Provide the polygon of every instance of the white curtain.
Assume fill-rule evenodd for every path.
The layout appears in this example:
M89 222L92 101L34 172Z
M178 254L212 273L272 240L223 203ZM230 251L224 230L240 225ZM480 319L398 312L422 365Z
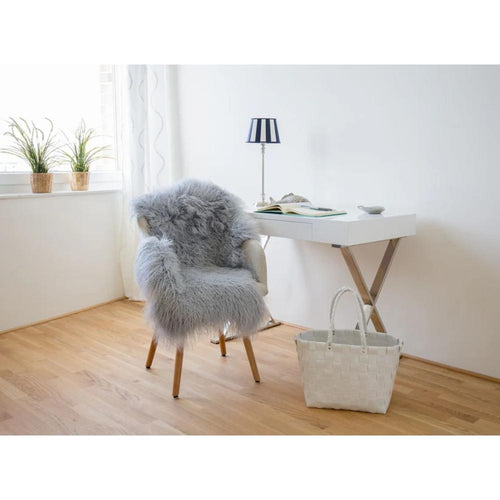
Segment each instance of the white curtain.
M117 138L117 156L123 175L123 201L121 243L120 256L125 295L132 300L143 300L142 296L134 277L134 263L139 237L139 232L135 219L131 218L130 205L131 200L144 193L170 184L180 177L180 164L178 150L176 91L176 67L161 65L130 65L115 67Z

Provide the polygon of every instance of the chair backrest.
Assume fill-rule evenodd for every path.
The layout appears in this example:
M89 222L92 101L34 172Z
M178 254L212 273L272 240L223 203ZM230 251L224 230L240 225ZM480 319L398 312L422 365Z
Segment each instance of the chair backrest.
M175 184L167 189L145 194L132 201L132 210L138 218L142 217L146 220L150 235L160 238L165 237L171 240L179 261L185 265L196 266L216 265L226 267L242 267L243 259L241 246L244 241L258 237L251 217L244 211L242 202L235 196L216 185L210 182L188 179Z

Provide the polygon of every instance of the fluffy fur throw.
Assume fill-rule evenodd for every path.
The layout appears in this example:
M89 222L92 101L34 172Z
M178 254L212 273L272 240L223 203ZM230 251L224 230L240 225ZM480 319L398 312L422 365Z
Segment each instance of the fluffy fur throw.
M136 260L136 278L147 299L146 312L149 319L154 325L156 337L172 345L183 346L188 339L198 334L213 333L231 321L231 333L242 336L251 335L260 328L266 313L266 308L252 275L245 262L241 246L246 240L258 237L251 219L245 212L239 199L214 184L195 180L185 180L165 190L146 194L133 201L132 209L135 215L146 219L150 235L141 242Z

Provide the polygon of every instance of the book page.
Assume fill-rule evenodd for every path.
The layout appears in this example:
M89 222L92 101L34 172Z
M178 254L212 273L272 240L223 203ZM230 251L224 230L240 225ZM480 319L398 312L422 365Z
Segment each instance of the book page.
M341 210L319 210L312 207L304 206L304 203L289 203L287 204L273 204L263 207L261 207L255 210L256 213L270 213L298 215L312 217L321 217L346 214L346 212Z

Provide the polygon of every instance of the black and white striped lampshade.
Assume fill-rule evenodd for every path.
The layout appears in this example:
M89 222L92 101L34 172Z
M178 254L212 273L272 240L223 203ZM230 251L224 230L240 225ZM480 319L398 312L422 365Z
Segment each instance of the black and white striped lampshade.
M247 143L280 143L280 141L277 124L277 120L274 118L252 118Z

